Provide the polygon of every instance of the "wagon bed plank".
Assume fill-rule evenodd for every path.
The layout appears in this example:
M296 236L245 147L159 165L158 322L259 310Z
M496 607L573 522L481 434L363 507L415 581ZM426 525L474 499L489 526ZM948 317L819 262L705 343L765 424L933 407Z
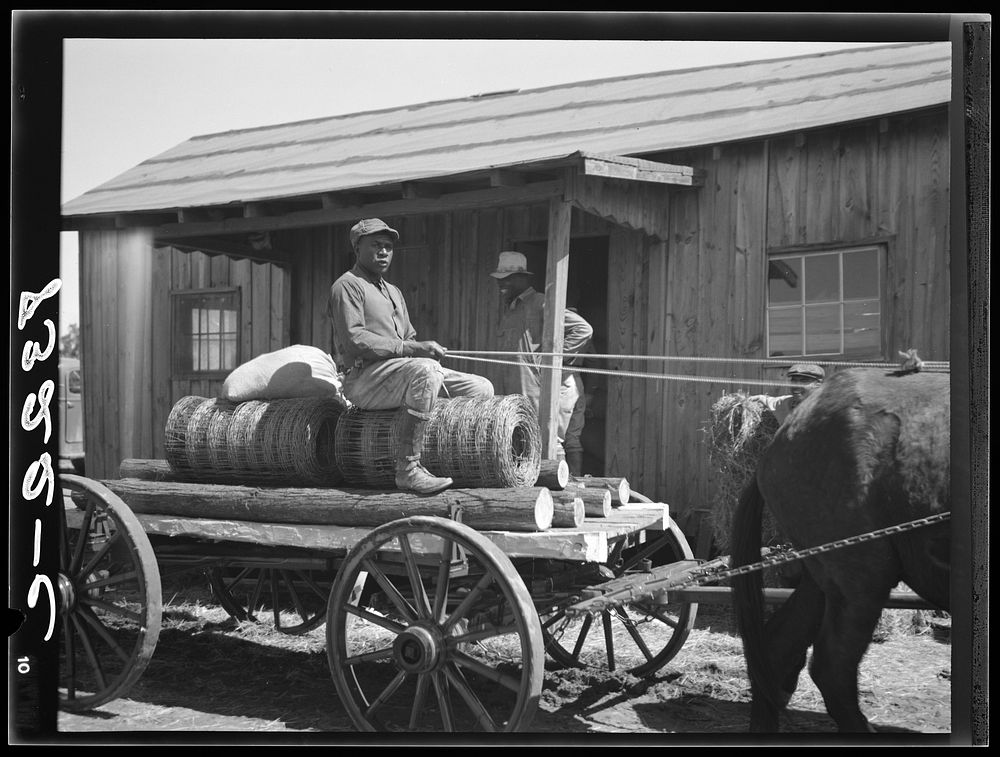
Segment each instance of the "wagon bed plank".
M664 530L668 521L668 506L662 503L631 503L614 509L610 518L585 519L581 526L570 528L553 528L543 532L478 531L512 557L551 559L602 563L607 561L611 544L625 536L639 532ZM349 549L373 529L366 527L271 523L135 513L146 533L172 537L180 536L272 546L298 547L339 554ZM426 554L440 552L439 543L432 536L413 546L415 553ZM79 511L67 510L68 525L78 525Z

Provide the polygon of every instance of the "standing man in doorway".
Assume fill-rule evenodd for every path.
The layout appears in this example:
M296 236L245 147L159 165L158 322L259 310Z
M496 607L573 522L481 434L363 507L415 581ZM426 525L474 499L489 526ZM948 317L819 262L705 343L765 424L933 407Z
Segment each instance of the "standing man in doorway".
M401 290L383 278L393 259L394 245L400 234L378 218L360 220L350 231L350 240L356 256L356 264L332 284L327 310L333 332L334 361L344 374L343 394L355 405L364 410L407 408L396 461L395 482L399 489L431 495L453 484L452 478L434 476L422 466L421 458L426 428L436 398L443 392L448 396L493 397L493 384L484 377L444 368L439 361L448 350L435 341L418 341Z
M497 280L501 301L501 314L498 329L498 350L519 352L515 365L503 365L498 394L522 394L530 399L538 413L540 397L540 360L537 354L541 346L544 317L544 295L532 287L532 273L527 270L527 261L523 253L504 251L499 254L498 267L490 275ZM559 442L559 457L566 456L562 448L576 403L583 391L581 377L577 371L563 370L559 401L559 418L556 431ZM563 353L568 354L580 353L589 342L593 334L592 326L574 311L567 309L564 316L564 334Z

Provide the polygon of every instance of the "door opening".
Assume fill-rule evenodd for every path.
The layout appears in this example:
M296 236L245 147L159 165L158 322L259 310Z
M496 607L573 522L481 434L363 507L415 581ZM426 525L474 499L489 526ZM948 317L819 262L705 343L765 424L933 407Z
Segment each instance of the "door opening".
M571 238L570 244L570 262L568 274L566 306L575 310L593 326L594 335L586 351L595 354L606 354L608 341L608 258L609 238L605 236ZM586 401L583 427L580 438L583 449L582 474L605 476L606 438L607 377L599 374L581 373ZM529 270L534 273L534 288L544 293L547 251L546 241L517 243L515 249L526 256ZM583 360L583 368L605 368L606 360Z

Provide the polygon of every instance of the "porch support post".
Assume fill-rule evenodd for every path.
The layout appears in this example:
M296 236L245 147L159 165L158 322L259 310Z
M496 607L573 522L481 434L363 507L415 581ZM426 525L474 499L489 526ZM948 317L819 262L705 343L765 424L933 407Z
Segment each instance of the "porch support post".
M545 296L545 315L541 349L542 353L556 353L555 357L542 357L541 386L539 412L543 455L544 459L554 459L557 451L557 427L560 389L562 377L562 356L564 337L564 317L569 266L570 230L572 205L560 197L550 199ZM551 365L551 371L543 366Z

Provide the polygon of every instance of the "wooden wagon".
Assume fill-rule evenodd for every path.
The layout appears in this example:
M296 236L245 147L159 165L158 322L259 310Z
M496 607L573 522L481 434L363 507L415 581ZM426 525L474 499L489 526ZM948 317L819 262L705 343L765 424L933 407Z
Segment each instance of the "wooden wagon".
M632 492L627 503L569 525L522 531L489 529L474 501L490 497L490 490L448 492L421 499L414 511L375 526L275 522L156 513L156 503L212 489L208 484L157 486L155 479L101 481L64 474L59 585L61 601L60 706L67 710L89 709L125 695L151 659L159 634L162 603L160 572L181 568L206 569L217 600L235 619L270 619L281 633L300 634L325 624L330 671L342 703L358 730L518 731L530 724L542 688L545 656L562 665L616 667L624 644L632 647L626 669L639 675L657 671L680 650L694 622L697 606L683 597L624 603L594 617L568 615L566 610L605 582L660 564L698 565L682 532L670 518L667 507ZM601 660L590 659L584 651L589 636L603 640ZM380 494L339 488L338 495L372 497Z

